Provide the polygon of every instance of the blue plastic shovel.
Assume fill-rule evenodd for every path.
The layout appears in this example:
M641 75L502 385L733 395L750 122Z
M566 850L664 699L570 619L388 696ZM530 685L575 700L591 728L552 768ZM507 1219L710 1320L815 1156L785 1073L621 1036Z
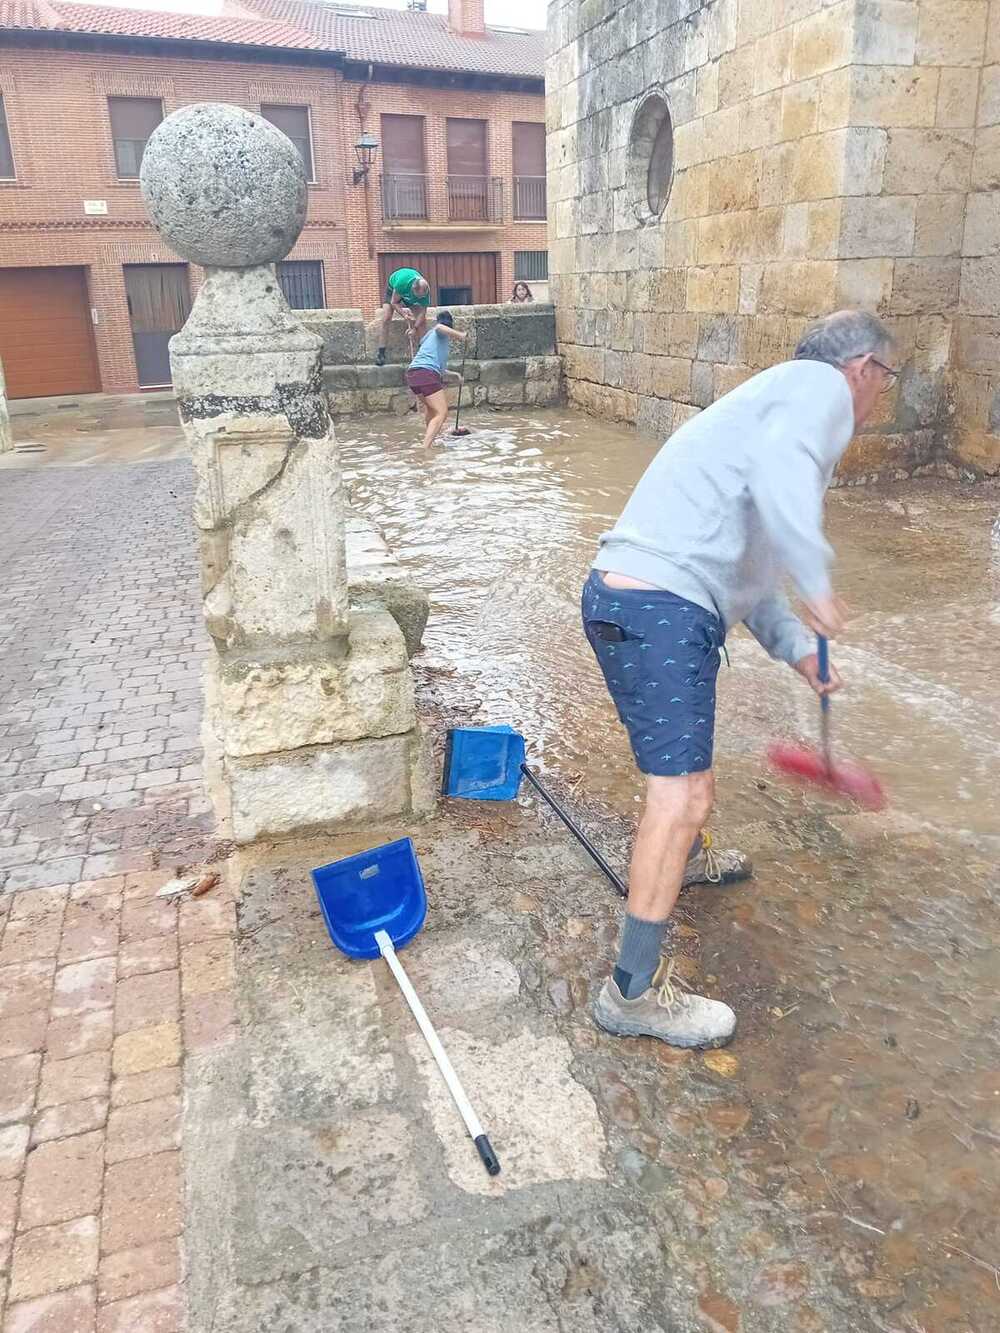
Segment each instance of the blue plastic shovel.
M311 876L330 937L343 954L356 959L385 958L416 1020L489 1175L496 1176L501 1166L422 1004L395 952L417 936L426 918L427 904L423 878L411 838L403 838L312 870Z
M442 788L443 795L468 799L509 802L517 797L522 777L526 779L578 841L623 899L628 897L627 886L570 816L547 790L527 765L524 737L508 726L502 725L480 728L455 728L448 731Z

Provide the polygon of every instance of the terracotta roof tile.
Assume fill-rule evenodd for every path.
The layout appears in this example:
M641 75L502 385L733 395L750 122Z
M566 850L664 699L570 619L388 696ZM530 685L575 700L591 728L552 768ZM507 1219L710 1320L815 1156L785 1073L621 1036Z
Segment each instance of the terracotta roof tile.
M0 0L0 30L54 31L322 51L344 51L350 61L417 69L490 74L512 78L543 79L545 35L541 32L521 33L488 28L483 38L460 36L450 32L444 15L361 6L329 0L234 0L227 15L207 16L73 3L62 0Z
M488 73L512 77L540 79L544 78L545 34L541 30L524 33L487 28L485 37L464 37L449 32L445 15L366 6L332 0L243 0L248 7L314 33L333 48L345 50L349 60L376 64L448 71Z
M320 50L326 49L324 42L307 30L266 17L207 16L59 2L48 3L44 0L0 0L0 30L47 30L104 35L129 36L262 47Z

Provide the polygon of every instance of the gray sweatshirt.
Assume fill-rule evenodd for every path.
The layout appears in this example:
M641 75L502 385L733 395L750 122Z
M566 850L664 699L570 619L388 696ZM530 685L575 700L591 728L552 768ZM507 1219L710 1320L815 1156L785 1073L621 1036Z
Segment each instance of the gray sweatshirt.
M851 439L854 426L853 401L843 373L828 364L803 360L782 363L753 377L680 427L660 450L640 480L613 530L602 535L594 568L630 576L679 595L719 615L727 629L742 620L771 656L793 664L815 649L815 638L794 614L780 586L788 574L806 601L829 595L832 552L822 533L823 499L835 467Z

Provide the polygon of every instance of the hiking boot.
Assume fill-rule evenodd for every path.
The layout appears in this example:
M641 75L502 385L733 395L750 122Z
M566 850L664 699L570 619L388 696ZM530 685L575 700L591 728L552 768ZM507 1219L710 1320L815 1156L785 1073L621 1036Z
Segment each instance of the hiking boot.
M386 359L386 349L383 347L379 347L376 352L375 363L376 366L384 366Z
M690 993L682 979L674 970L674 961L663 958L649 988L633 1000L625 999L612 977L607 978L594 1006L593 1015L597 1025L610 1034L618 1036L651 1036L677 1047L706 1049L724 1046L732 1039L736 1025L736 1015L727 1004Z
M689 856L682 879L682 888L698 884L727 885L750 878L754 872L750 858L736 849L715 849L710 832L703 831L701 835L701 846L695 853Z

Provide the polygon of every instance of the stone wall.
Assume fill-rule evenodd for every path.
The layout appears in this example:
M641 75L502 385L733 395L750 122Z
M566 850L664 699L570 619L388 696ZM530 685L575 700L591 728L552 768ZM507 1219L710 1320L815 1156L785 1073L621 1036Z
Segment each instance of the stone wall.
M808 319L845 304L876 308L893 326L906 367L898 387L844 461L844 475L910 473L946 451L981 468L1000 468L988 367L1000 327L994 316L1000 294L999 161L1000 71L982 63L1000 59L1000 3L963 0L668 0L655 6L640 0L555 0L550 4L549 113L550 272L569 397L586 409L664 435L748 375L787 356ZM631 139L636 114L653 91L663 94L673 122L673 176L665 212L655 218L646 197L646 175Z
M464 404L497 408L556 405L562 401L561 362L556 354L554 309L550 304L535 303L528 305L478 305L453 309L456 328L470 330L466 346L452 348L450 369L462 370L462 351L466 352ZM412 400L405 386L404 373L410 354L403 322L396 318L391 326L385 367L374 366L379 323L364 323L361 310L326 310L302 313L303 322L323 339L324 379L335 418L367 413L406 413ZM455 403L457 388L448 389L450 402Z
M1000 192L1000 0L992 0L988 7L983 3L975 5L977 28L969 37L968 57L971 62L983 46L983 69L967 68L965 72L973 89L978 91L975 125L971 148L971 192L968 197L961 251L962 261L952 365L954 420L951 452L964 464L986 473L1000 473Z

